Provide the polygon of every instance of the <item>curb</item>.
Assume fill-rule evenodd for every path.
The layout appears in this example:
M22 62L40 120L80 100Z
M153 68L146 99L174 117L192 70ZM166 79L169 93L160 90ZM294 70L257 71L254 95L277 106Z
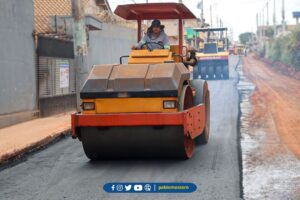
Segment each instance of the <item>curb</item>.
M59 131L40 140L31 144L29 144L25 147L20 149L15 150L12 152L6 153L0 156L0 170L7 165L8 165L12 162L19 160L24 157L39 150L47 148L48 146L57 142L61 139L70 135L71 135L71 128L60 131Z
M243 176L243 160L242 156L241 135L241 118L242 114L241 109L241 95L240 91L237 87L240 81L240 74L238 70L237 72L237 69L242 62L243 64L243 61L241 57L240 56L238 62L236 65L235 70L237 74L238 78L238 80L235 86L238 93L238 108L237 127L237 144L238 158L239 170L240 178L239 182L240 192L240 199L244 199L244 195Z

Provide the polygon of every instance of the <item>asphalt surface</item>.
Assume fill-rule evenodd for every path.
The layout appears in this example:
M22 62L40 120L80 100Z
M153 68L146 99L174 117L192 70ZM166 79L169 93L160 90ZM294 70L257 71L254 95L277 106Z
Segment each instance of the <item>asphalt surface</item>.
M230 62L230 80L209 81L209 88L211 92L211 129L210 140L208 144L197 146L192 159L186 160L122 160L91 162L85 157L81 144L78 140L73 140L68 137L50 146L46 149L28 156L24 161L9 168L3 169L0 173L0 199L21 200L32 199L36 200L81 199L168 199L224 199L229 200L240 199L240 174L239 170L237 132L238 110L238 92L235 85L237 81L237 75L233 69L237 61L237 57L231 57ZM102 188L106 182L191 182L196 184L198 188L196 192L187 194L109 194L104 192Z

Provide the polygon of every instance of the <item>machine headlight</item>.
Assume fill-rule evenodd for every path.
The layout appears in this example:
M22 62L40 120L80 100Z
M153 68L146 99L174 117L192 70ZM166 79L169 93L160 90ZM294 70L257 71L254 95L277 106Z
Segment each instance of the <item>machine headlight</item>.
M166 109L175 109L177 105L176 106L177 102L174 100L166 100L164 101L163 102L163 108Z
M93 102L83 102L82 106L83 110L95 110L95 103Z

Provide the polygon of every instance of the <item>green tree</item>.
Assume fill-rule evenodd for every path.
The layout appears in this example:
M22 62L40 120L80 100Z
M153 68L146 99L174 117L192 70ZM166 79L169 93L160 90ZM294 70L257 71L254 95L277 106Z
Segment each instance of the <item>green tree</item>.
M239 35L239 37L240 43L245 44L246 44L251 41L251 39L256 35L254 33L250 32L246 32Z
M282 36L280 37L279 37L273 41L271 46L269 56L268 54L270 60L274 62L275 61L282 61L282 57L284 50L286 53L287 44L289 40L290 39L286 36Z
M269 27L263 32L265 32L265 36L269 38L272 38L274 35L274 31L273 27Z
M291 34L286 35L278 37L273 41L270 50L268 57L271 61L279 61L285 64L300 70L300 29L294 29Z
M300 70L300 29L295 29L292 33L290 44L290 52L291 62L292 66L299 70Z

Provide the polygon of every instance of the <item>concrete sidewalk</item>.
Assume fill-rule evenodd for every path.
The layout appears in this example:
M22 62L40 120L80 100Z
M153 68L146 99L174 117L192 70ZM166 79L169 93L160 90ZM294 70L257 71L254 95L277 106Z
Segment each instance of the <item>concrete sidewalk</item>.
M0 129L0 164L1 164L8 160L22 155L23 154L36 148L38 148L49 143L59 137L63 135L69 134L71 122L70 117L70 113L65 113L63 114L57 115L45 118L41 118L18 124L4 128Z

